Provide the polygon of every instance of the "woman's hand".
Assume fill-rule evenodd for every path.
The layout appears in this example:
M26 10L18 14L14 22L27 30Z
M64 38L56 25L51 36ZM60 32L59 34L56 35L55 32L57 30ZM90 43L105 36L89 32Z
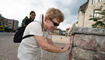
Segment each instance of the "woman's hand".
M72 46L72 41L70 39L70 43L65 44L67 45L62 49L62 52L64 52L70 49L70 46Z

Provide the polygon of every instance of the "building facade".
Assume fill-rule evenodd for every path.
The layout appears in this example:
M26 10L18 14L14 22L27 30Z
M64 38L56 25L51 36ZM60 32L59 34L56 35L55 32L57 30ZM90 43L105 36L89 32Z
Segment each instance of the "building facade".
M95 23L91 20L89 20L90 18L95 17L99 17L100 15L98 13L100 8L102 8L103 11L105 8L105 0L88 0L86 3L81 6L79 10L78 21L78 27L87 27L92 28L92 26L91 25Z
M7 27L8 27L13 30L15 31L18 27L18 21L13 19L9 19L7 20L8 22Z
M6 28L12 29L14 32L18 27L18 21L17 20L4 18L4 17L0 15L0 25L2 25Z

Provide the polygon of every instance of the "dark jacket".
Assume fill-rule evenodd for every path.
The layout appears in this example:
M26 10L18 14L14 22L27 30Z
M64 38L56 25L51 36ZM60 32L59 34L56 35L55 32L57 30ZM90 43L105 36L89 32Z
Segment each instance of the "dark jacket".
M24 22L26 26L33 21L29 19L25 19L27 20Z

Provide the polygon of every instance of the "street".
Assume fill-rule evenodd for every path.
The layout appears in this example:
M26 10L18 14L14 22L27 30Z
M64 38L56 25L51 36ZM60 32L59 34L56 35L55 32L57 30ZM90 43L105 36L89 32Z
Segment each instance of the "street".
M0 33L0 60L18 60L17 57L17 51L19 44L15 43L13 43L13 33L1 32Z
M0 60L19 60L17 59L17 50L18 50L19 43L15 43L13 42L13 36L14 36L14 33L0 32ZM50 53L51 52L43 51L42 60L68 60L68 55L67 54L68 54L68 52L65 53ZM57 45L62 45L61 43ZM56 39L58 39L58 37L56 37ZM61 38L60 36L59 38ZM38 60L40 60L40 58ZM56 40L55 40L56 43ZM62 41L59 41L62 42ZM54 38L55 39L55 38ZM60 39L59 39L60 40ZM57 41L58 42L58 41ZM64 41L63 41L64 42ZM64 45L64 44L63 45Z

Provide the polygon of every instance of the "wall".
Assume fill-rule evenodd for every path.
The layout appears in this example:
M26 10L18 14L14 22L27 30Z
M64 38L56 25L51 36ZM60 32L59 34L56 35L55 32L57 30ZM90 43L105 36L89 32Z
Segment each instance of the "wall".
M105 29L101 29L91 28L92 29L88 28L75 28L72 33L71 37L71 41L72 39L73 41L72 53L70 55L70 60L105 60Z

